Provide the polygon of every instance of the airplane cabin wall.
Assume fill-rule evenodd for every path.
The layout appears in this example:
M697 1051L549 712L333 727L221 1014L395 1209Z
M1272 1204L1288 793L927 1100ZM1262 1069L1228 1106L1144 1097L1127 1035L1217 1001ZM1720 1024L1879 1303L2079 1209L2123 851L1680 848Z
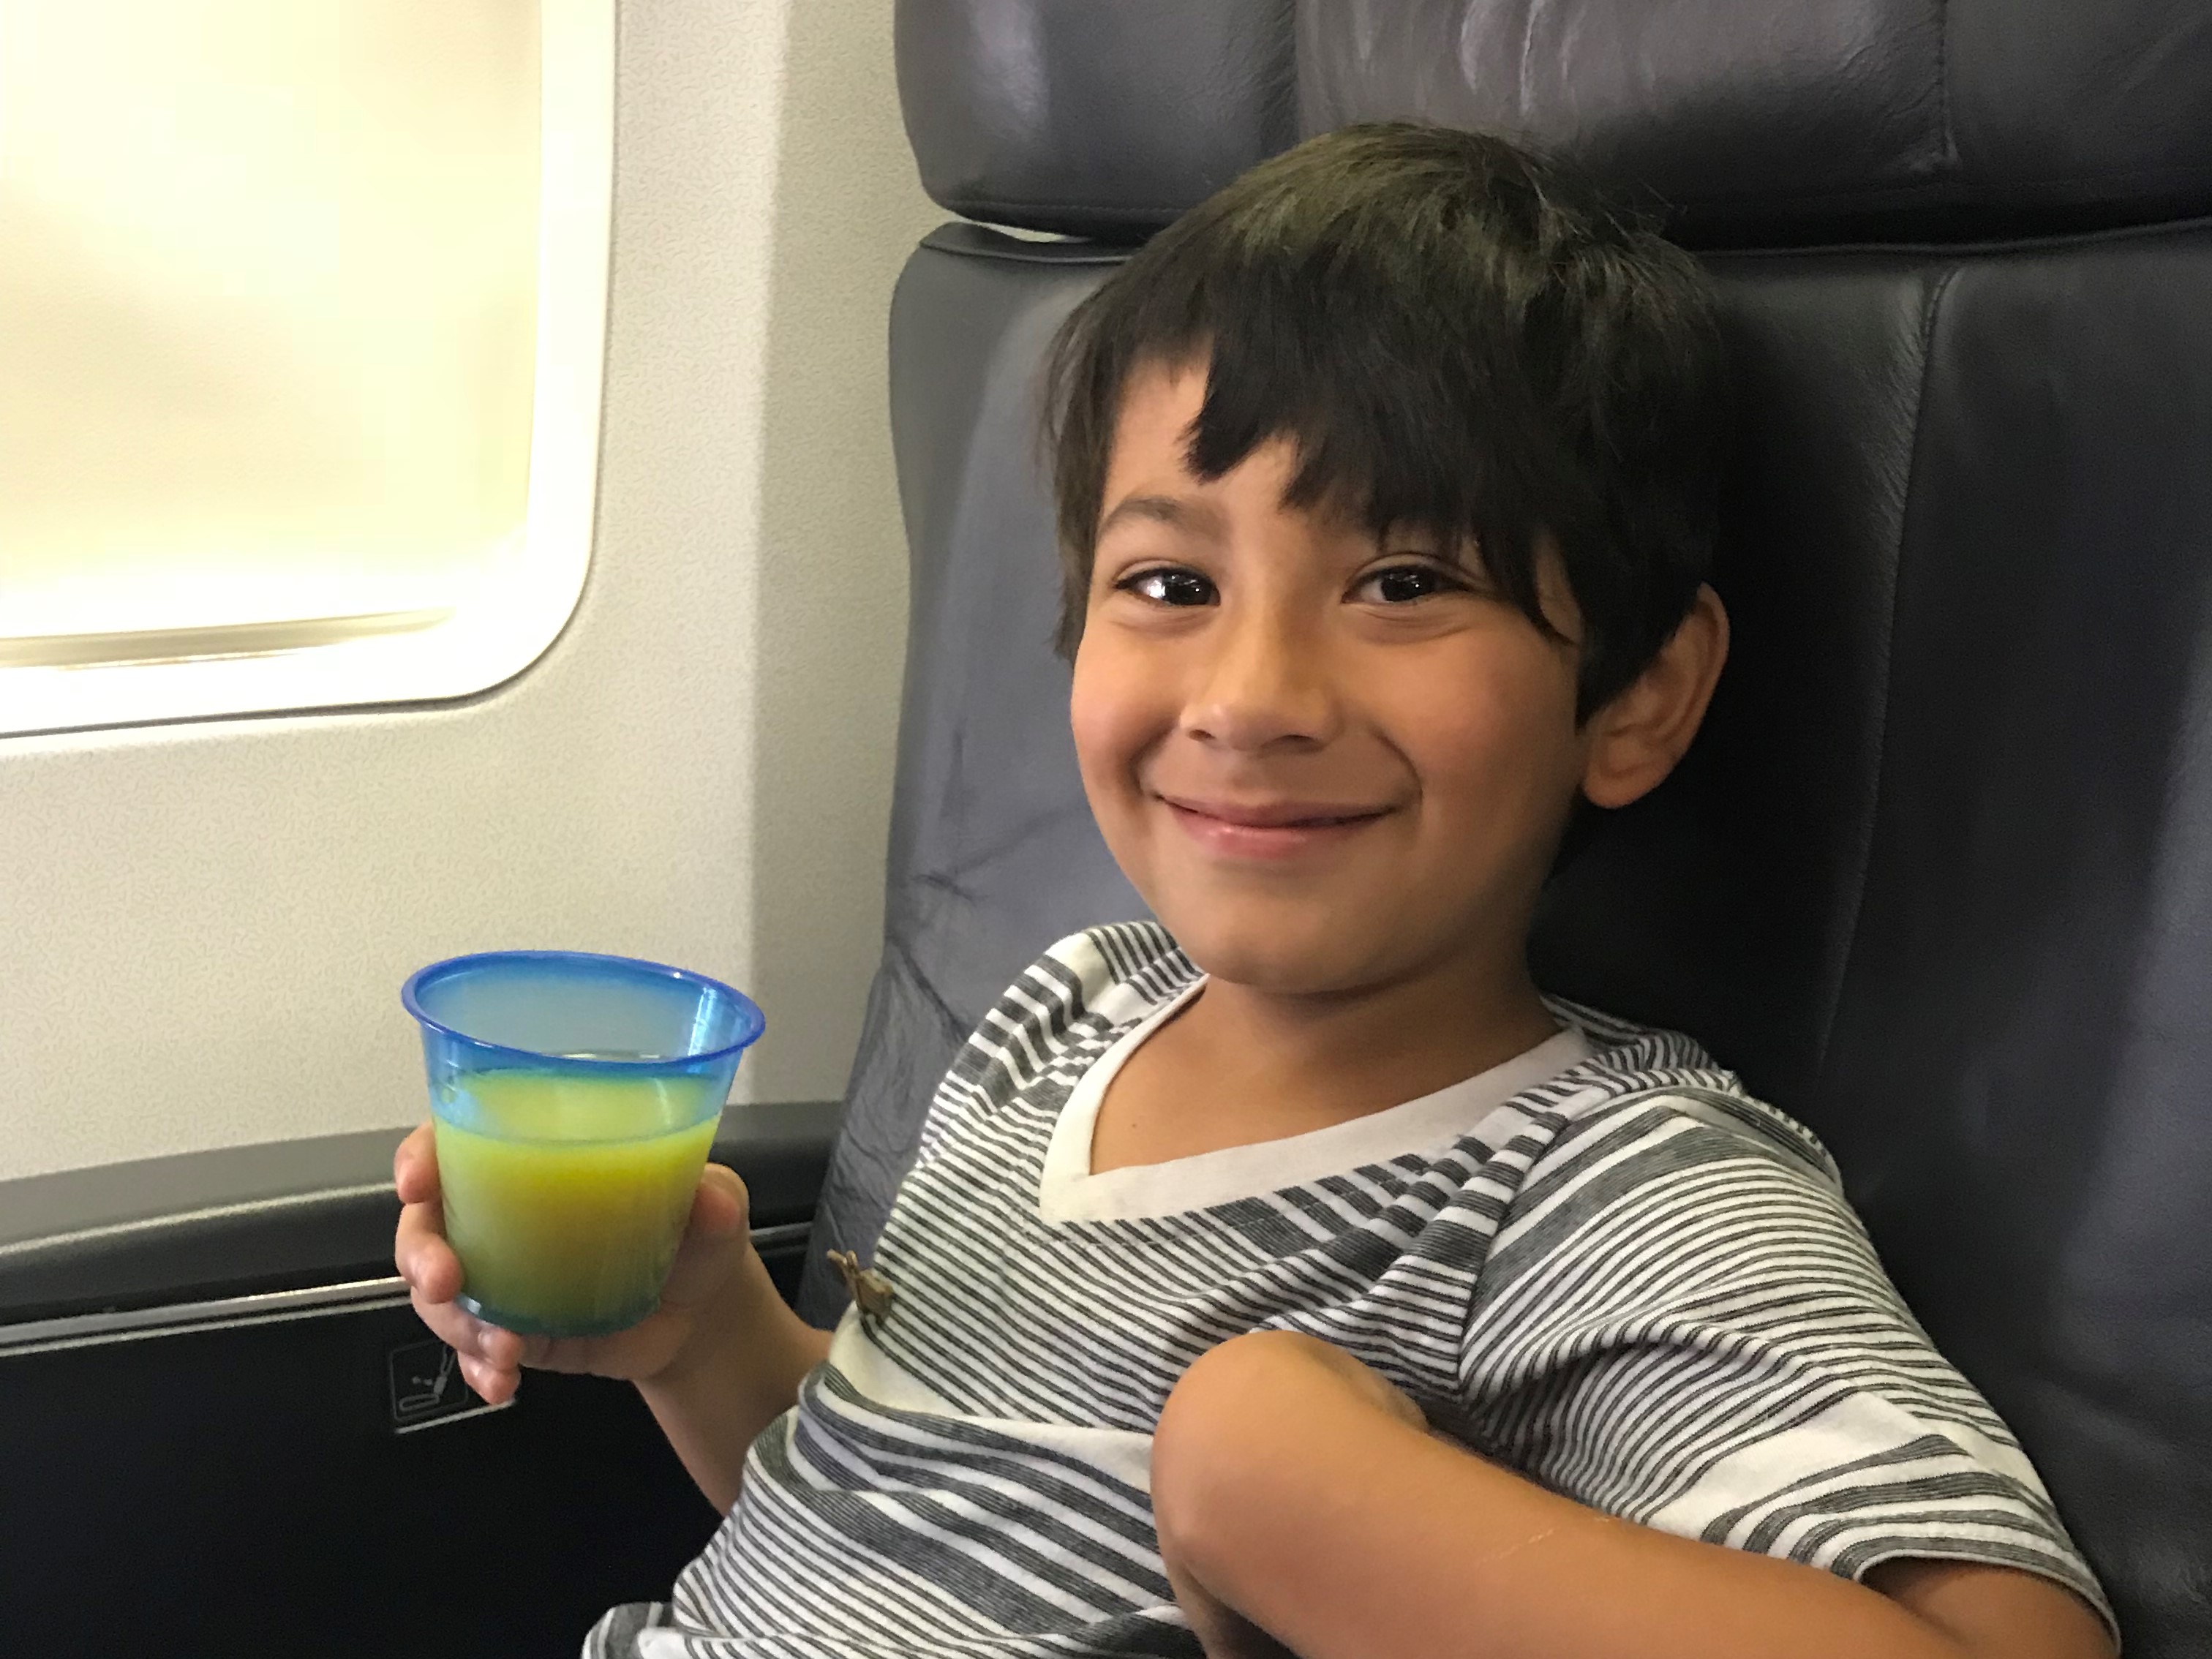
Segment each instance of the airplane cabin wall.
M404 1123L422 1115L419 1049L397 990L413 967L459 951L514 945L600 949L672 961L728 977L763 1001L769 1031L739 1075L738 1099L814 1099L840 1093L879 945L882 866L904 629L904 550L887 439L884 335L890 284L915 240L939 217L917 186L893 87L889 0L625 0L620 25L611 298L596 539L586 591L564 635L520 678L466 702L0 740L0 1179L124 1158Z

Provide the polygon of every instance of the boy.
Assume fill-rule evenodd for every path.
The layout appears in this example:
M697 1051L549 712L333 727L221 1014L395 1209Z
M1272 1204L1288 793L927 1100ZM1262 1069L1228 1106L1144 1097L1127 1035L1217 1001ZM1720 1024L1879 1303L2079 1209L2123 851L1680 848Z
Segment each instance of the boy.
M628 1334L585 1343L528 1342L459 1314L425 1134L401 1149L399 1263L421 1310L487 1399L505 1399L525 1363L633 1378L726 1524L666 1606L615 1610L586 1651L639 1656L1425 1655L2087 1659L2111 1653L2101 1595L2004 1425L1929 1346L1887 1281L1818 1144L1684 1040L1543 999L1524 966L1530 915L1571 811L1625 805L1657 785L1690 744L1727 652L1726 614L1706 585L1719 390L1710 300L1692 261L1613 216L1573 177L1494 139L1397 125L1336 133L1258 167L1155 240L1069 319L1053 362L1055 465L1076 744L1087 795L1113 854L1159 918L1062 940L1012 987L954 1062L875 1256L890 1297L817 1334L784 1309L744 1240L742 1188L710 1169L660 1311Z

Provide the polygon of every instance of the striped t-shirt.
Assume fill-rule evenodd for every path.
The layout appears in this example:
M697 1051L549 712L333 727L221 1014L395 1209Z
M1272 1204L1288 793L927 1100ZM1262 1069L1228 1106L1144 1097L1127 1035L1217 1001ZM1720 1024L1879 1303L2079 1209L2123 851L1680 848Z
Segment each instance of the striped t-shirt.
M593 1659L1073 1659L1077 1656L1197 1655L1161 1566L1147 1495L1150 1439L1169 1391L1200 1353L1256 1328L1298 1329L1346 1348L1409 1394L1438 1429L1555 1491L1638 1523L1856 1577L1893 1556L1948 1558L2027 1568L2106 1603L2017 1443L1979 1394L1937 1354L1887 1279L1821 1146L1686 1040L1557 1003L1560 1035L1514 1061L1419 1100L1304 1135L1143 1167L1090 1172L1091 1127L1112 1072L1204 979L1156 925L1127 923L1068 938L1030 967L984 1019L942 1082L872 1264L893 1285L887 1313L848 1313L796 1403L750 1449L738 1503L666 1603L614 1609L586 1642Z

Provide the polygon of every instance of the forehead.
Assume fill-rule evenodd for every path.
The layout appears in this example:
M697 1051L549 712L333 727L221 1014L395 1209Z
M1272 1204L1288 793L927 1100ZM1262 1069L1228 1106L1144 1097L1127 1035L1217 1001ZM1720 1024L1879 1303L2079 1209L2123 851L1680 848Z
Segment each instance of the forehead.
M1136 473L1175 472L1197 483L1188 466L1188 441L1204 400L1207 374L1203 362L1178 363L1146 359L1133 367L1123 385L1116 410L1107 471L1107 507L1111 507L1116 483Z
M1206 394L1208 367L1202 358L1194 362L1148 361L1132 368L1120 397L1102 492L1100 530L1129 514L1116 508L1175 496L1190 502L1195 513L1212 516L1222 509L1288 514L1336 527L1364 528L1358 515L1333 495L1313 503L1296 499L1294 486L1300 459L1296 439L1287 434L1264 440L1222 474L1208 477L1193 469L1192 437Z

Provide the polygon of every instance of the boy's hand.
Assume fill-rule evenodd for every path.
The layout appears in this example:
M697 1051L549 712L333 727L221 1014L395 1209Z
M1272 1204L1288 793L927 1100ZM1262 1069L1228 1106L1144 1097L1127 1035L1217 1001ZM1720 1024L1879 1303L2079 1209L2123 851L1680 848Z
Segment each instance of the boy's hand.
M465 1284L460 1262L444 1236L433 1127L426 1123L408 1135L394 1155L394 1182L403 1205L393 1254L398 1273L410 1284L414 1309L431 1332L454 1349L465 1378L483 1399L495 1405L513 1397L524 1366L647 1382L668 1368L693 1336L702 1314L735 1279L750 1249L746 1191L732 1170L710 1163L703 1175L658 1310L636 1326L611 1335L586 1338L526 1337L473 1317L453 1301Z

